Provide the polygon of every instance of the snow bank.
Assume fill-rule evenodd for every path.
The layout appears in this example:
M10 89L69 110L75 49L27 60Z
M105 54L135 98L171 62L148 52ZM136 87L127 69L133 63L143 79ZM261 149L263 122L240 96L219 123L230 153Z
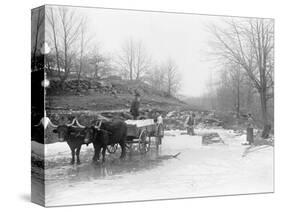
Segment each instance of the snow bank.
M138 127L149 126L154 124L154 120L152 119L146 119L142 120L126 120L125 123L129 125L136 125Z
M67 143L65 142L60 142L49 144L41 144L37 142L33 141L32 142L31 146L32 150L32 153L37 155L43 158L44 156L46 160L51 159L56 159L62 157L69 157L71 152L71 151ZM91 150L93 149L93 145L91 144L87 145L89 146L83 145L82 144L81 153L85 152L90 149Z
M43 159L44 155L44 144L41 144L37 142L33 141L31 141L31 148L32 154L37 154L35 155L42 157Z

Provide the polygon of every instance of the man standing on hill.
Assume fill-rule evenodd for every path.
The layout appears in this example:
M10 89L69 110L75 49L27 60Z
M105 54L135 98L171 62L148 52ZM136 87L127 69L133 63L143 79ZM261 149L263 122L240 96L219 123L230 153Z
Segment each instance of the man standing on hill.
M140 98L140 94L137 92L135 92L135 98L132 103L131 105L130 112L133 117L134 120L137 120L137 118L139 115Z

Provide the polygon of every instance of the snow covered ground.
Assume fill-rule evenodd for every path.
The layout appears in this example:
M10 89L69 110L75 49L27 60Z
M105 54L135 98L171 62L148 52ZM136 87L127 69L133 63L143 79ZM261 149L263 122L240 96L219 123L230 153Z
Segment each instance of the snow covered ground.
M70 152L66 143L58 143L45 145L45 150L47 167L46 172L46 206L67 205L140 200L175 198L254 193L265 192L273 192L273 174L274 170L273 161L273 147L269 146L257 147L244 157L242 157L245 150L248 146L241 145L245 140L245 135L237 135L232 130L218 129L196 129L195 132L199 134L210 132L217 132L226 144L201 145L202 140L201 136L193 136L183 135L181 131L171 131L165 132L165 136L160 150L158 154L152 149L147 155L138 155L128 156L124 162L116 158L120 155L117 151L114 156L107 155L107 161L105 164L95 165L91 163L91 158L93 154L93 148L90 144L88 147L83 146L81 154L81 165L76 165L72 166L67 163L70 161ZM175 154L179 152L182 153L176 158L169 159L169 155ZM40 149L40 144L33 143L33 147Z

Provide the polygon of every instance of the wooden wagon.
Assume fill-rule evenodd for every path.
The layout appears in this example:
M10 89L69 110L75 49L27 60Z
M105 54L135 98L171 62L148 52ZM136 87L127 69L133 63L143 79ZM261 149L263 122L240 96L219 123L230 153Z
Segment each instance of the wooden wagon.
M145 153L149 151L151 146L151 137L155 137L155 142L156 148L157 150L160 144L161 146L163 135L164 137L164 128L163 124L159 124L155 123L153 119L146 119L144 120L128 120L126 121L127 127L127 134L126 145L128 149L132 149L133 146L137 146L138 151L142 153ZM113 153L117 150L118 145L112 145L114 146L109 146L107 149L108 152Z

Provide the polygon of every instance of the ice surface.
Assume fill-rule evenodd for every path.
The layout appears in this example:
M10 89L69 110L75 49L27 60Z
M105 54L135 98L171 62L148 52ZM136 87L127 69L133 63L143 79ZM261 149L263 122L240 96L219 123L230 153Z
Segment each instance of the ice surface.
M253 148L245 157L242 157L245 150L248 146L241 145L246 139L246 135L236 134L234 131L222 129L196 129L194 132L198 134L210 132L217 132L226 144L215 144L204 146L201 145L202 140L201 136L193 136L185 135L183 131L167 131L163 140L159 151L158 156L153 155L153 150L146 155L131 157L127 155L126 161L120 161L117 157L114 159L108 159L105 164L96 166L85 160L78 166L56 164L55 167L48 168L46 172L47 176L46 187L46 204L50 206L59 205L67 205L89 203L110 202L188 197L238 194L268 192L273 192L273 147L269 146ZM69 158L71 153L66 143L46 144L46 159ZM91 145L87 147L83 145L81 155L92 157L93 152ZM180 152L178 157L169 159L169 155L173 155Z

